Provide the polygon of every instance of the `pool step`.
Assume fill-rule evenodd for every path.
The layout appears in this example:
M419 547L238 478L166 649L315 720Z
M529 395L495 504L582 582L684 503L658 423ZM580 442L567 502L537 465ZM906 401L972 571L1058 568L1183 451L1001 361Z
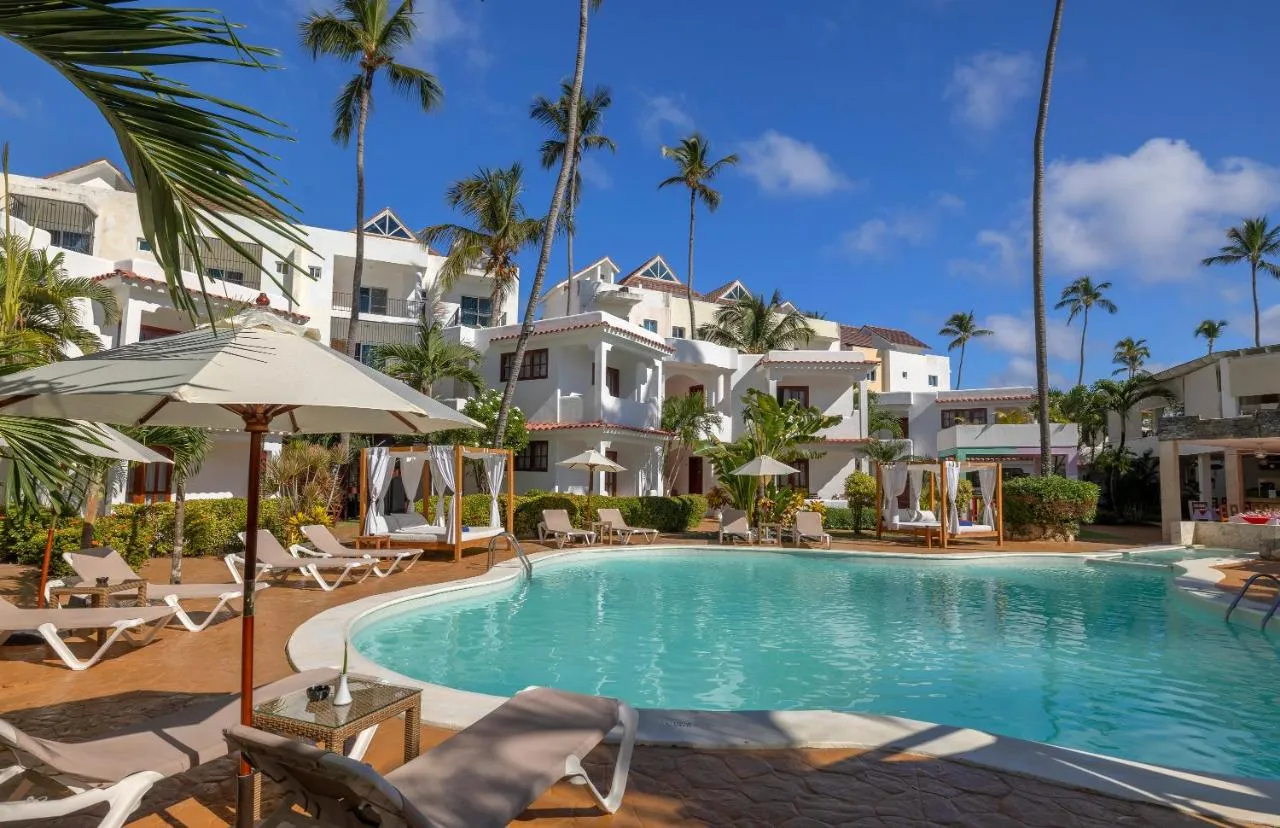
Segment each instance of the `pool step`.
M1143 562L1134 560L1102 558L1088 559L1085 564L1092 566L1107 566L1131 568L1151 570L1171 571L1175 568L1173 564L1169 563Z

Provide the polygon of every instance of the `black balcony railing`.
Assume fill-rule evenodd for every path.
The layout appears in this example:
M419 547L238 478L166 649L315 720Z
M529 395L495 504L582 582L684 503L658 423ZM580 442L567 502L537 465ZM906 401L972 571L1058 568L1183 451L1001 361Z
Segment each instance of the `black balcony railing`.
M469 311L457 308L446 322L446 327L462 326L476 328L498 327L506 325L506 314L485 314Z
M364 314L371 314L404 318L416 318L421 310L421 302L417 300L409 300L390 297L376 293L361 297L360 312ZM353 307L352 300L354 295L350 292L333 292L332 297L332 309L350 311Z

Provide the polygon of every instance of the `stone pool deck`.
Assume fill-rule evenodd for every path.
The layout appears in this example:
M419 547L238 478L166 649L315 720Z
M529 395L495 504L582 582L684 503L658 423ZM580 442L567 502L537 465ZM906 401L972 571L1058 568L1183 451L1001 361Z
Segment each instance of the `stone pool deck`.
M611 818L598 815L584 791L561 784L540 799L516 824L536 826L637 826L714 825L749 826L977 826L1228 825L1153 805L1138 804L1016 775L900 751L816 750L714 751L641 746L637 750L624 808ZM212 693L232 692L237 686L239 623L217 623L199 635L172 628L151 645L136 651L123 645L93 669L76 674L50 659L43 646L0 646L0 716L37 735L75 742L141 719L162 714ZM291 671L284 654L285 641L298 625L322 610L377 593L474 576L484 569L484 555L472 555L459 564L423 560L410 572L325 593L313 588L273 587L260 596L255 667L260 682L282 677ZM231 817L233 763L226 759L158 784L131 824L148 828L227 826ZM28 568L0 565L0 594L30 606L32 574ZM366 759L385 772L398 762L401 736L394 727L381 729ZM185 561L185 581L224 581L227 573L220 560ZM167 561L152 561L144 573L156 582L167 579ZM423 748L447 739L450 731L424 727ZM1081 544L1091 551L1118 546L1113 542ZM58 825L92 825L94 819L63 820ZM859 542L857 548L885 549L884 545ZM1024 551L1067 551L1060 547Z

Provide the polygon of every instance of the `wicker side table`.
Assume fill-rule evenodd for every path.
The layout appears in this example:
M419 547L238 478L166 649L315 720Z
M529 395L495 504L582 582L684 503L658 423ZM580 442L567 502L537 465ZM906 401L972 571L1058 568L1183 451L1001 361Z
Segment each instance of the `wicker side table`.
M596 533L596 537L597 543L608 545L613 545L613 527L611 522L598 520L592 521L588 524L588 530Z
M307 739L330 751L341 752L346 741L367 729L389 720L403 713L405 718L404 761L408 762L419 754L421 694L419 689L387 684L370 677L347 675L352 703L340 708L331 702L337 682L331 683L330 697L320 701L310 701L305 690L299 690L254 706L253 725L258 728Z

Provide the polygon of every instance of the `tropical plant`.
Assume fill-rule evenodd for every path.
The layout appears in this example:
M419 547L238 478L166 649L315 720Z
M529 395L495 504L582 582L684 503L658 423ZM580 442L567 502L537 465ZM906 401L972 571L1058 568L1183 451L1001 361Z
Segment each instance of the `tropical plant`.
M164 449L172 461L171 475L174 488L174 521L170 571L170 583L181 584L181 572L185 541L186 505L186 486L190 478L197 474L213 447L213 438L207 430L189 427L167 426L144 426L125 429L129 436L152 449Z
M304 440L292 440L286 442L278 454L269 458L264 465L263 494L279 499L277 513L282 516L291 516L300 513L309 514L320 508L327 512L334 512L339 505L342 479L341 470L349 458L349 452L342 446L328 447Z
M443 93L436 77L427 71L398 62L398 58L410 48L418 27L413 0L403 0L394 8L385 0L339 0L336 10L323 12L313 11L300 24L301 44L315 60L325 54L356 65L357 71L344 85L334 103L333 140L346 148L354 132L356 139L355 253L352 277L352 299L347 338L347 354L357 356L360 307L359 298L363 281L365 221L365 145L368 116L372 109L374 82L380 73L384 74L393 90L416 100L423 112L435 109L441 101Z
M1201 322L1194 331L1194 336L1206 339L1208 347L1207 352L1210 356L1213 352L1215 342L1223 335L1225 329L1228 325L1227 320L1216 320L1206 319Z
M1131 337L1127 337L1116 342L1112 363L1121 366L1113 371L1113 375L1127 372L1129 380L1133 378L1141 371L1146 360L1152 356L1146 339L1140 339L1136 340Z
M704 340L750 354L763 354L772 350L793 349L806 345L815 333L806 318L794 308L783 309L784 302L776 289L767 303L763 295L751 295L716 309L713 322L702 325L697 334Z
M423 245L438 243L448 245L448 253L439 273L440 282L446 289L451 287L469 271L479 270L492 280L491 306L496 317L507 293L518 283L519 270L516 260L522 250L538 242L544 229L544 220L528 216L520 200L524 189L522 165L517 162L506 168L481 168L475 175L454 183L447 191L446 202L472 221L472 227L455 224L441 224L425 228L420 234Z
M856 534L861 534L864 510L876 508L876 482L874 476L860 471L855 471L848 476L844 483L844 493L853 517L853 529Z
M583 153L588 150L607 149L612 152L616 151L616 145L612 139L602 134L601 130L604 112L612 103L610 90L604 86L597 86L590 95L580 97L578 105L578 125L576 146L570 162L571 166L565 210L567 271L566 292L566 315L571 314L574 270L573 246L575 234L574 218L581 199L582 179L580 169ZM541 149L541 164L544 169L551 169L564 156L569 130L568 108L573 91L571 83L562 82L560 99L553 101L540 95L532 105L530 115L536 121L550 128L555 135L543 142Z
M1120 438L1117 448L1124 449L1127 435L1127 422L1129 412L1143 401L1151 399L1169 399L1169 393L1161 386L1146 375L1137 375L1121 381L1102 379L1095 382L1092 391L1094 399L1094 405L1099 412L1118 414L1120 429Z
M501 440L496 437L499 415L502 404L502 395L495 389L487 389L467 399L461 412L482 424L482 429L466 429L450 430L433 436L438 444L485 446L510 449L514 453L519 453L527 447L530 438L525 417L521 409L515 406L510 410ZM487 491L487 478L480 463L473 462L472 469L478 488L482 491Z
M0 4L0 34L53 67L96 107L113 131L136 189L142 232L165 275L174 305L195 312L194 298L183 286L181 268L184 251L194 258L200 278L204 234L211 233L242 255L247 255L243 224L236 217L252 215L262 232L249 231L250 238L283 259L289 258L275 247L309 247L302 233L290 223L292 207L278 192L281 181L270 171L271 155L254 142L279 137L280 124L241 104L199 91L196 87L160 74L162 67L193 64L198 71L183 74L199 78L198 67L273 68L262 61L277 52L241 42L236 25L209 9L155 7L131 0L24 0ZM279 236L286 244L263 243L258 237Z
M579 0L577 49L570 98L567 103L568 123L565 133L566 146L576 146L579 129L578 118L583 85L590 12L600 8L603 0ZM531 298L540 296L550 257L552 244L569 179L571 154L566 153L562 156L560 169L541 235L541 246L530 294ZM505 432L507 420L510 415L523 357L534 328L536 301L528 301L526 308L496 422L494 439Z
M1078 439L1077 450L1084 446L1098 446L1104 439L1106 428L1106 412L1100 407L1098 398L1092 389L1082 385L1078 385L1066 392L1055 391L1051 415L1054 423L1075 423L1078 428Z
M386 374L405 383L415 390L430 396L434 395L434 384L440 380L451 379L462 382L478 393L484 386L484 380L477 368L484 358L476 348L461 342L452 342L447 340L440 326L425 318L419 321L416 342L379 345L376 352L378 366Z
M1229 265L1247 261L1250 265L1255 347L1261 347L1260 306L1258 296L1257 276L1260 269L1276 278L1280 278L1280 266L1273 260L1280 255L1280 226L1270 226L1266 215L1253 218L1244 218L1240 226L1227 229L1226 234L1228 244L1220 248L1219 253L1201 260L1203 266Z
M668 434L664 439L665 478L663 491L671 491L682 467L694 446L711 438L722 421L722 415L708 406L704 395L700 393L669 396L664 399L661 412L660 429Z
M875 463L882 465L896 462L910 456L911 445L906 440L894 439L882 439L872 438L858 447L857 452Z
M1049 413L1049 392L1050 388L1047 337L1047 318L1045 302L1043 209L1045 140L1054 66L1065 0L1056 0L1048 43L1046 47L1036 126L1033 143L1032 241L1034 334L1037 389L1037 421L1039 426L1040 476L1050 476L1053 471L1053 462Z
M681 139L679 145L674 147L662 146L662 157L672 159L677 169L676 175L667 178L658 185L659 189L672 185L684 185L689 191L689 227L688 266L686 292L688 304L690 331L696 339L698 332L694 308L694 248L696 207L699 200L713 213L721 204L721 194L709 185L725 167L737 165L739 161L737 154L731 154L713 162L709 160L710 153L709 142L701 133L695 132L691 136Z
M1054 309L1069 308L1068 325L1079 315L1082 319L1080 343L1080 358L1077 385L1083 385L1083 379L1085 363L1085 347L1090 310L1095 306L1113 315L1118 311L1116 305L1104 295L1113 286L1110 281L1094 284L1090 276L1081 276L1064 288Z
M974 311L953 313L938 333L943 336L952 337L947 350L960 349L960 358L957 372L956 387L961 388L964 359L967 345L970 340L976 338L991 336L993 331L978 327L975 318Z

